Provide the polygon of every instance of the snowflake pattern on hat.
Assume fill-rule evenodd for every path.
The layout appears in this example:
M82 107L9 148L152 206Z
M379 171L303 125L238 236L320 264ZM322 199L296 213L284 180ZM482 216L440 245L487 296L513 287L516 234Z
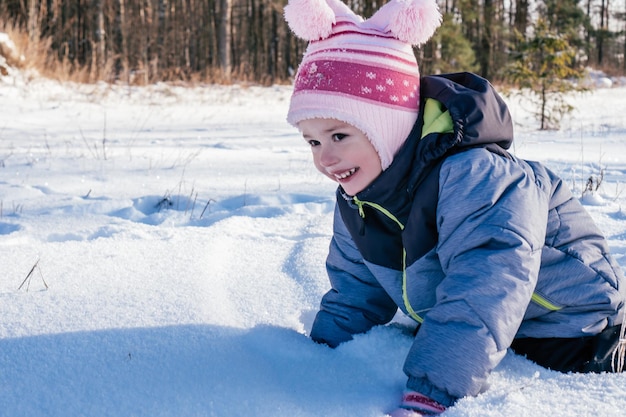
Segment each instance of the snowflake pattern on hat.
M374 101L384 104L404 107L408 109L415 109L419 86L419 77L412 74L406 74L395 70L342 61L321 60L306 62L302 64L295 82L295 91L301 91L312 90L334 92Z

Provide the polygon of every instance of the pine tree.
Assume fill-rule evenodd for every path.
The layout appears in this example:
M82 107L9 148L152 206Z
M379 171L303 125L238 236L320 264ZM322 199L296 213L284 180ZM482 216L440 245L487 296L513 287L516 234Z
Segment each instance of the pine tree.
M464 71L469 71L474 72L478 70L479 66L477 62L475 53L470 42L463 34L461 25L455 22L452 13L446 13L443 17L443 21L441 26L437 31L427 46L430 46L434 51L432 59L422 56L418 59L423 73L444 73Z
M541 124L541 130L559 128L561 117L572 111L573 107L566 102L565 97L566 93L576 91L582 91L586 89L575 82L584 76L584 69L575 66L576 50L568 42L567 38L548 28L545 20L539 20L534 26L534 31L530 38L520 41L519 46L511 64L507 68L506 73L507 79L521 89L523 94L529 90L532 95L532 101L537 104L538 108L535 113Z

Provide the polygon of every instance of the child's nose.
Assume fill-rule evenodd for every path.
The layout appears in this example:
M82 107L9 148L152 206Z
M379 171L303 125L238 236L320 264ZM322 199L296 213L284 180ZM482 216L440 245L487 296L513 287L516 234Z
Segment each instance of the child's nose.
M331 166L335 164L340 160L332 145L329 146L324 146L321 151L319 160L322 165L326 167Z

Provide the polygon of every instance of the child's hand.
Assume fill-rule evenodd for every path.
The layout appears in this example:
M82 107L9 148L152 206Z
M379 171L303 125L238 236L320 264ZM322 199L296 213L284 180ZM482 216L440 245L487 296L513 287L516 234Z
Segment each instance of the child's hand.
M419 417L437 415L445 411L446 407L424 395L413 391L406 391L404 394L399 408L390 413L390 417Z

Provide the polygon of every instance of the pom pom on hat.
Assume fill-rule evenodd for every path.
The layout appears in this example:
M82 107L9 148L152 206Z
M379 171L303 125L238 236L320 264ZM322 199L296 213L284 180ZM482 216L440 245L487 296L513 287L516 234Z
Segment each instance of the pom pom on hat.
M434 33L441 23L441 16L435 1L411 0L396 0L385 4L370 21L381 20L385 19L389 22L385 29L392 33L400 40L406 42L412 45L420 45L426 42Z
M309 41L327 38L331 34L333 25L335 24L335 13L325 0L290 0L288 4L284 7L284 16L289 25L291 30L300 38Z
M352 125L364 132L378 153L383 170L389 166L415 124L419 110L419 70L412 47L427 41L441 23L441 17L435 0L391 0L367 20L357 15L339 0L290 0L284 11L285 17L291 29L297 36L310 42L297 73L287 121L296 127L300 121L315 118L327 118L340 120Z

